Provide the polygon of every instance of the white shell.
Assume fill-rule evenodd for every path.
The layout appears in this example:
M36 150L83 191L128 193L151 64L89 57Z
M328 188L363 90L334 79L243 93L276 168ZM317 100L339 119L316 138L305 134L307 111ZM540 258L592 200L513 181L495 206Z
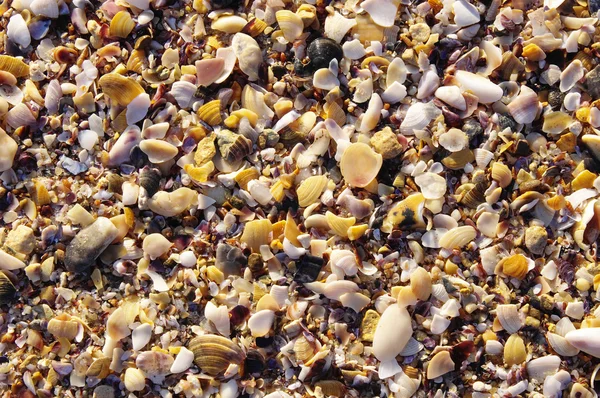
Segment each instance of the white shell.
M345 42L342 47L343 48L344 56L349 59L354 60L360 59L366 55L366 51L362 43L357 39ZM389 65L388 70L389 72Z
M496 311L496 315L500 323L505 330L510 334L516 333L520 330L523 325L523 323L518 311L517 306L513 304L503 304L497 306Z
M528 87L523 85L519 94L507 107L516 122L522 124L527 124L533 122L538 112L539 104L537 93Z
M443 86L438 88L435 92L435 96L439 99L451 106L459 110L464 111L466 110L466 101L463 96L459 87L455 86Z
M251 331L253 337L260 337L264 336L269 333L273 323L275 316L274 312L270 310L261 310L252 315L248 321L248 326Z
M170 93L175 99L180 107L184 109L188 108L191 104L191 101L197 89L195 85L189 82L185 81L179 81L173 83L171 88Z
M181 347L179 352L176 357L170 369L171 373L175 374L183 372L190 368L193 364L194 356L193 352L188 349L184 347Z
M32 0L30 7L31 11L37 16L44 16L53 19L59 17L59 11L58 4L56 0Z
M373 352L377 359L381 361L386 361L394 358L404 349L412 335L411 317L405 307L401 307L396 304L391 304L383 313L376 327L373 340Z
M289 42L293 42L300 37L303 31L304 25L302 19L296 14L289 10L278 10L275 15L280 28L283 33L284 38Z
M448 327L450 325L451 321L442 316L435 314L431 322L430 329L431 333L435 334L436 335L442 334Z
M46 88L45 100L44 104L47 109L49 114L54 114L58 112L59 107L59 103L63 95L62 89L60 84L57 79L52 79Z
M474 151L475 160L478 167L482 169L486 168L490 161L494 158L494 154L490 151L482 148L476 148Z
M546 356L531 360L526 366L528 374L530 378L535 379L539 381L543 381L547 375L554 375L558 370L560 366L561 360L559 356L553 355Z
M600 339L597 338L600 334L600 328L586 328L568 332L565 336L566 340L573 346L597 358L600 358Z
M6 121L11 127L16 128L23 126L29 125L33 125L36 123L36 119L32 113L29 107L24 103L20 103L8 111Z
M408 110L405 117L400 126L400 129L403 134L414 135L416 130L422 130L434 119L441 115L441 110L436 107L432 102L424 103L418 102L420 103L414 103Z
M224 15L212 22L211 27L214 31L215 30L231 34L239 32L246 26L247 22L244 18L236 15Z
M488 76L496 69L502 64L502 50L496 46L490 41L484 40L478 46L485 52L486 56L486 66L479 69L478 73L483 75Z
M577 82L583 78L585 72L581 61L576 59L569 64L562 72L560 76L560 83L559 87L561 92L565 92L569 90L574 87Z
M353 97L353 101L357 103L363 103L369 100L373 93L373 81L371 77L369 77L358 84L355 89Z
M230 323L228 310L226 306L222 305L218 307L210 301L206 305L205 310L205 314L206 318L214 324L219 333L229 338L230 332Z
M501 99L503 94L503 89L486 78L466 71L458 70L455 75L455 78L462 90L466 91L470 90L475 96L477 96L480 103L492 103Z
M383 108L383 102L378 94L373 94L369 102L368 107L361 120L359 131L362 132L368 132L374 129L377 125L381 116L381 111Z
M344 307L352 308L355 312L360 313L366 306L370 304L371 300L366 296L360 293L354 292L349 292L351 293L346 293L340 296L340 301Z
M215 81L215 83L221 83L229 77L232 72L236 62L236 55L234 49L230 47L225 48L221 48L217 49L216 54L216 58L223 59L224 63L223 69L220 75Z
M142 133L142 137L148 139L161 139L165 137L170 125L168 122L164 122L158 123L151 125L146 125L146 122L150 122L148 118L144 123L144 127Z
M389 84L387 88L381 95L381 99L385 102L390 104L394 104L399 102L406 97L407 93L406 87L402 84L396 81L394 81L390 86Z
M313 76L313 83L314 87L319 88L325 90L331 90L339 86L340 83L336 75L328 68L321 68L316 71Z
M134 351L138 351L145 347L148 343L152 335L152 325L148 324L149 323L145 323L138 326L133 330L132 335L132 346Z
M383 27L390 27L394 25L394 23L398 9L399 2L391 0L366 0L361 3L361 7L368 13L376 24Z
M263 61L261 49L255 39L248 35L238 32L233 36L231 44L239 64L240 70L247 75L250 81L258 80L258 70Z
M439 199L445 195L447 186L445 178L439 175L430 172L426 172L419 175L414 180L417 185L421 188L421 192L426 199Z
M5 270L15 270L25 268L26 264L20 260L13 256L0 249L0 269Z
M424 72L419 82L417 95L417 99L425 99L431 96L436 90L440 85L440 79L436 71L436 67L432 65L431 67Z
M145 387L145 377L142 371L138 369L134 368L129 368L125 371L124 380L125 388L129 391L133 392L138 391L142 391Z
M438 140L440 145L444 148L451 152L458 152L467 147L468 145L468 136L461 130L456 128L452 128L441 135Z
M476 7L465 0L458 0L453 3L454 21L457 26L463 27L475 24L480 21L480 15Z
M89 151L92 151L97 142L99 138L97 133L91 130L82 130L78 132L77 138L79 143L81 147Z
M324 29L324 35L329 38L332 39L338 43L340 43L348 31L354 27L357 23L355 19L347 19L337 12L334 11L333 14L329 15L325 20Z
M131 331L128 326L126 321L127 317L123 308L118 308L111 313L106 322L106 332L109 337L117 341L122 339L130 335Z
M429 363L427 369L427 379L434 379L454 370L455 364L452 360L449 351L441 351L436 354Z
M405 82L407 75L407 70L406 66L404 62L401 58L394 58L388 66L386 77L386 83L388 87L394 82L397 82L401 84Z
M327 298L334 300L339 300L342 295L347 293L359 291L358 285L355 282L347 280L339 280L326 283L322 292Z
M552 347L559 355L564 356L574 356L578 354L580 350L572 345L563 337L557 334L551 333L547 333L546 337L548 341Z
M128 125L132 125L143 119L147 113L151 103L149 95L146 93L142 93L136 97L128 104L126 113L126 117Z
M166 238L162 234L158 233L154 233L146 236L143 241L142 247L145 254L149 256L151 260L153 260L159 257L168 252L173 244Z
M11 16L7 26L7 35L9 39L23 48L28 47L31 43L31 36L27 24L21 14L18 13Z
M477 232L473 227L468 225L464 225L451 230L442 236L439 243L441 247L450 250L457 248L462 248L475 239Z

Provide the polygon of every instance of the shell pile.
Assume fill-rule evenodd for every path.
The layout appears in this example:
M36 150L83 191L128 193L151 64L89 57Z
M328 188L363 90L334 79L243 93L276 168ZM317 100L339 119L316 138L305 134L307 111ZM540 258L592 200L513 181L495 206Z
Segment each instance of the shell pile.
M223 398L380 397L597 397L600 350L600 59L599 0L102 0L15 0L0 2L0 393L1 397L219 397Z

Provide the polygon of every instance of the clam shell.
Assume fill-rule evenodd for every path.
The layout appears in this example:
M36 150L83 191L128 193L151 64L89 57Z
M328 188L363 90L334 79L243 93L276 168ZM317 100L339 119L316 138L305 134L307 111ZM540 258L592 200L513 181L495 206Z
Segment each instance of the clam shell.
M31 36L26 22L21 14L15 12L10 18L8 23L6 27L6 32L8 39L17 44L23 48L28 47L31 43Z
M275 16L278 24L283 33L284 37L288 42L292 42L300 37L302 33L304 28L304 24L301 18L296 14L291 11L287 10L280 10L276 12Z
M47 109L49 114L54 114L58 112L59 106L59 102L63 95L61 87L59 82L55 79L51 80L46 89L45 101L45 105Z
M446 351L440 351L432 358L427 367L427 379L434 379L439 377L454 370L455 368L455 364L451 358L450 352Z
M136 25L128 11L122 10L117 13L112 19L110 25L109 32L110 36L122 38L127 38Z
M30 5L31 11L37 16L42 16L53 19L58 18L59 14L59 9L58 4L56 0L33 0Z
M244 230L240 239L241 242L246 244L255 252L260 252L260 246L270 244L273 227L271 223L268 219L263 219L261 220L254 220L246 223Z
M451 106L461 111L466 111L467 107L465 99L462 94L460 88L456 86L442 86L437 89L434 94L436 98L441 100ZM389 74L389 68L388 70L388 76Z
M352 143L345 149L340 162L340 167L341 173L347 183L354 187L366 187L378 174L383 162L382 156L374 151L369 145L362 143ZM362 159L358 163L356 159Z
M504 361L507 366L519 365L525 361L527 356L527 351L523 339L517 334L512 334L507 340L504 347Z
M361 7L367 12L376 24L382 27L390 27L394 25L394 21L398 10L399 2L392 0L366 0L361 3Z
M554 333L546 333L546 338L551 346L559 355L568 357L578 355L580 351L579 349L570 344L566 338Z
M560 366L561 362L561 358L555 355L548 355L529 361L526 366L527 371L530 378L542 382L547 376L556 374Z
M381 361L393 360L406 346L413 333L410 315L406 309L396 304L392 304L383 312L375 330L373 340L373 352L377 359Z
M460 170L466 166L469 163L473 162L475 159L473 152L468 147L460 151L451 153L450 155L442 159L442 163L447 167L453 170Z
M173 83L171 88L170 93L174 98L179 106L184 109L189 108L197 88L194 84L186 81L179 81L174 83Z
M252 337L261 337L267 335L271 329L275 318L274 312L270 310L262 310L253 314L248 321L248 327L251 331Z
M475 239L477 232L473 227L467 225L461 226L451 230L444 234L440 239L439 243L441 247L449 250L463 247Z
M446 192L447 184L445 178L437 174L429 172L425 172L415 177L415 183L421 188L421 192L426 199L438 199L443 197Z
M141 141L139 145L141 150L147 155L150 162L155 163L162 163L169 160L174 158L177 155L178 151L177 147L165 141L156 139L147 139Z
M247 21L243 18L239 16L235 15L223 15L217 19L212 22L211 27L214 31L215 30L230 34L236 33L242 31L245 26L247 25Z
M407 112L405 117L400 126L400 131L404 134L411 135L415 134L415 130L423 130L431 121L440 116L442 112L431 102L425 103L419 102L411 105Z
M221 111L221 101L217 99L209 102L203 105L198 109L197 113L199 118L207 123L212 126L216 126L222 122Z
M500 87L484 77L465 71L460 70L456 72L455 77L456 81L463 92L469 90L477 97L480 103L490 103L495 102L501 99L503 95L503 91Z
M574 330L569 332L564 336L568 343L574 347L584 352L597 358L600 358L600 343L597 337L600 332L600 328L583 328L585 329Z
M504 164L496 162L492 165L491 175L492 179L493 179L499 183L500 187L505 188L512 182L512 173L509 167Z
M245 357L244 353L239 346L227 338L215 335L203 335L194 338L188 344L188 349L193 352L195 364L200 368L202 372L206 373L212 376L217 376L226 370L230 364L235 364L240 365Z
M538 112L539 104L537 93L528 87L526 86L522 86L520 94L514 99L511 102L507 107L516 122L522 124L530 123L534 121Z
M319 176L312 176L303 181L297 189L297 194L300 207L306 207L318 201L319 198L327 185L328 180L326 176L323 175Z
M401 84L405 82L407 75L407 70L406 66L404 62L401 58L397 57L392 60L388 66L387 70L386 79L386 83L388 87L392 85L392 83L397 82ZM436 92L441 89L440 87Z
M556 112L551 112L544 115L544 122L542 127L542 131L548 134L554 135L562 133L566 129L575 121L571 116L563 112L555 111Z
M438 140L440 145L447 150L451 152L458 152L469 146L468 145L469 138L464 132L456 128L452 128L441 135Z
M73 340L77 335L79 330L79 326L78 322L74 321L68 314L62 314L51 319L48 323L47 329L50 334L57 338L64 338L68 340Z
M195 65L197 77L196 84L203 86L208 86L216 82L221 76L225 68L225 62L223 58L213 58L211 59L204 59L196 61Z
M100 87L105 95L113 101L122 106L126 106L133 100L141 94L145 92L141 85L136 81L134 79L123 76L117 73L109 73L102 76L99 80Z
M242 32L249 35L253 37L255 37L259 35L265 30L268 25L263 21L259 19L255 18L251 19L242 30Z
M134 368L129 368L125 371L124 378L124 384L126 389L131 392L142 391L145 387L146 382L145 377L142 371L138 369Z
M518 332L522 328L523 324L516 305L512 304L503 304L496 307L496 315L498 320L502 326L508 333L513 334Z

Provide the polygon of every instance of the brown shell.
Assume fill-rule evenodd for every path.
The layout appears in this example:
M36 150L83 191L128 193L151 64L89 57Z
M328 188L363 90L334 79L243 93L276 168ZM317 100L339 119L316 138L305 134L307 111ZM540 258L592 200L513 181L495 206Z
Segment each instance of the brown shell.
M246 356L239 346L229 339L218 335L203 335L194 338L188 343L188 347L194 354L194 362L202 371L212 376L216 376L226 370L230 364L241 364Z
M480 181L472 188L461 197L460 202L466 206L473 209L477 208L477 206L485 201L485 192L488 187L487 181Z
M0 305L13 303L16 295L16 289L14 285L10 279L9 279L5 273L0 271Z
M234 163L240 160L252 152L252 141L239 134L236 134L228 130L221 130L217 135L217 144L222 157L228 162Z

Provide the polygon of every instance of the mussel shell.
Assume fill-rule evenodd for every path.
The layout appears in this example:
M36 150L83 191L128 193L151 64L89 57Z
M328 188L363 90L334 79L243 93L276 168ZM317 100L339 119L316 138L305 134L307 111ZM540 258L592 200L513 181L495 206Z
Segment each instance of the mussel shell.
M310 64L312 69L315 70L323 68L328 68L331 60L335 58L339 62L343 57L343 50L340 44L329 38L317 38L309 46L307 50L307 55L311 62Z
M14 285L10 279L9 279L5 273L0 271L0 305L13 303L16 295L16 289Z
M188 347L194 354L194 362L203 372L213 376L217 376L228 368L230 364L242 364L246 356L239 346L229 339L218 335L202 335L194 338L188 343Z
M157 192L159 191L160 187L161 174L157 169L151 168L145 168L141 170L139 178L140 184L146 191L149 197L153 196Z

